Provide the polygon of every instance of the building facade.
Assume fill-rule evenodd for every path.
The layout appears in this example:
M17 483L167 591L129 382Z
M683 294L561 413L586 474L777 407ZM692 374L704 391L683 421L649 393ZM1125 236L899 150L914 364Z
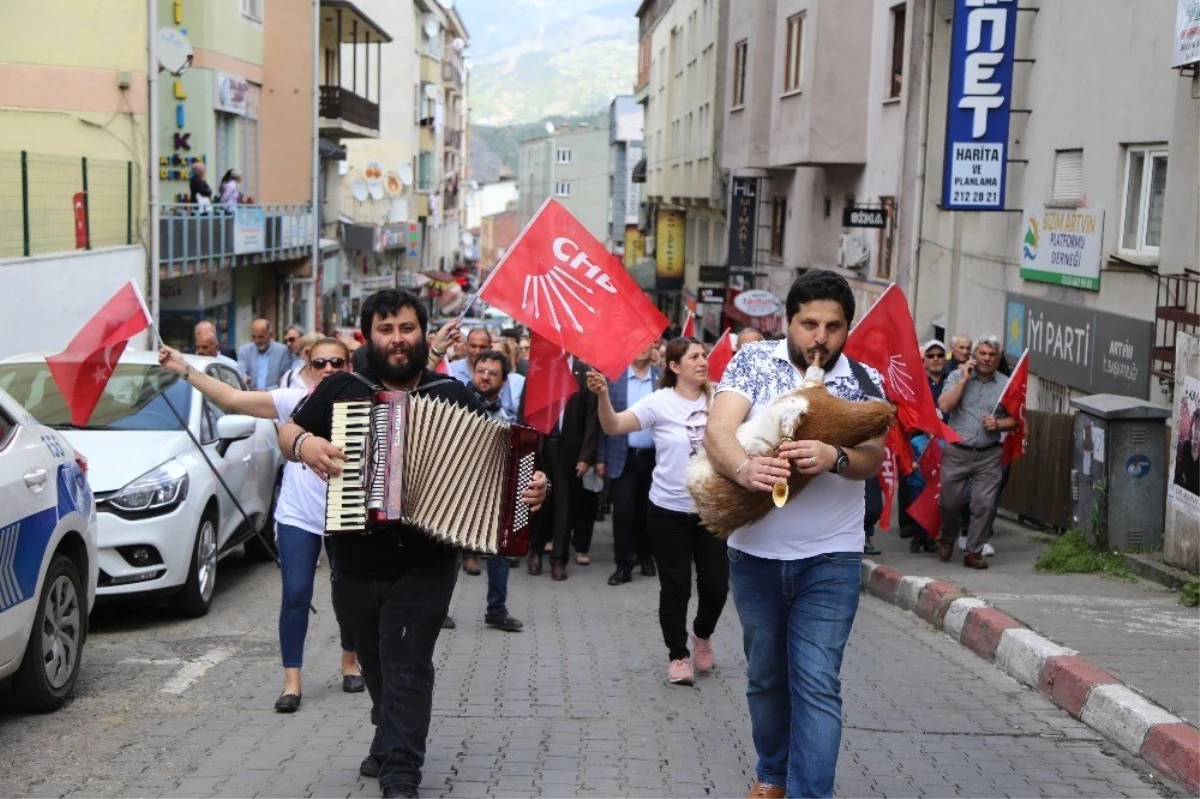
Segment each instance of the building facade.
M638 10L640 44L638 77L634 96L644 109L643 156L646 164L635 177L644 179L640 230L644 233L644 258L655 262L655 293L659 307L673 320L682 321L685 310L695 310L701 327L714 337L721 331L720 307L697 306L701 267L720 263L725 228L726 182L719 162L726 118L724 113L728 32L731 6L729 0L645 0Z
M633 171L644 155L642 146L644 117L643 110L632 95L619 95L609 106L609 183L608 232L606 244L610 252L625 260L627 232L631 233L634 241L640 241L637 230L642 184L633 180ZM634 255L640 260L640 252Z
M561 203L602 243L608 237L609 168L609 136L607 130L581 124L571 128L564 127L544 136L524 141L520 144L518 177L519 209L522 226L528 223L546 200L552 198Z

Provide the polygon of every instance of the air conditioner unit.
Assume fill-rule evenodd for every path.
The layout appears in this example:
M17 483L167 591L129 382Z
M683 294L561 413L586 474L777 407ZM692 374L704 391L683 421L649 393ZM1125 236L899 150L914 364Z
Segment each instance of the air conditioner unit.
M871 244L869 240L859 234L853 233L841 234L839 245L838 263L841 267L849 269L862 269L868 264L871 254Z

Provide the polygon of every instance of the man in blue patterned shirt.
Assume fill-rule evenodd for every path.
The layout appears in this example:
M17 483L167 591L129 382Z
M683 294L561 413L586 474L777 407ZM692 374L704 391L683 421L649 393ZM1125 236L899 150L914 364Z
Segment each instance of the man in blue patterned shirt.
M819 269L796 278L786 299L787 339L754 343L740 349L723 376L707 423L706 450L714 469L749 490L768 492L793 469L814 478L801 494L761 519L732 533L728 550L733 597L743 627L748 681L747 696L758 760L752 797L831 796L841 735L840 665L858 605L864 534L864 481L875 476L884 457L883 436L847 450L817 440L782 443L777 456L749 457L735 436L741 423L762 413L777 398L798 388L809 365L822 366L827 390L845 399L860 402L883 396L883 378L877 373L842 354L855 313L854 295L844 277Z

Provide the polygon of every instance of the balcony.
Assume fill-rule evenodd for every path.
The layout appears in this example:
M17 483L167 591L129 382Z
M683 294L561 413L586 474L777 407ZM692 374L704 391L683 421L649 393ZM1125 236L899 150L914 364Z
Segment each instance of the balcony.
M446 129L444 136L444 145L447 149L460 150L462 146L463 138L463 134L461 130L455 129Z
M1200 275L1189 270L1185 275L1163 275L1158 277L1155 344L1152 354L1151 375L1168 381L1170 388L1174 388L1176 368L1176 334L1182 332L1194 336L1200 335Z
M163 204L159 223L159 257L161 278L171 278L199 274L234 267L304 258L311 256L314 233L312 208L307 205L240 205L234 208L188 204Z
M379 136L379 105L339 86L320 86L320 106L321 128L323 132L328 131L342 138L366 138Z
M347 0L320 0L321 14L320 42L324 72L320 87L319 124L322 134L333 139L358 138L379 138L379 99L382 93L382 63L381 44L393 41L392 37L352 3Z
M426 54L421 54L420 59L420 79L422 83L430 83L435 84L440 82L442 76L440 62L435 58Z

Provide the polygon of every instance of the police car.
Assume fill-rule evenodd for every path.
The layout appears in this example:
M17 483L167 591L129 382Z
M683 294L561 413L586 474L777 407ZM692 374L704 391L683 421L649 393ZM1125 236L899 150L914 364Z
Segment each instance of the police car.
M71 695L79 673L88 620L96 595L98 574L95 503L87 479L87 462L55 431L39 423L0 388L0 683L6 687L14 704L28 710L47 711L59 708Z

